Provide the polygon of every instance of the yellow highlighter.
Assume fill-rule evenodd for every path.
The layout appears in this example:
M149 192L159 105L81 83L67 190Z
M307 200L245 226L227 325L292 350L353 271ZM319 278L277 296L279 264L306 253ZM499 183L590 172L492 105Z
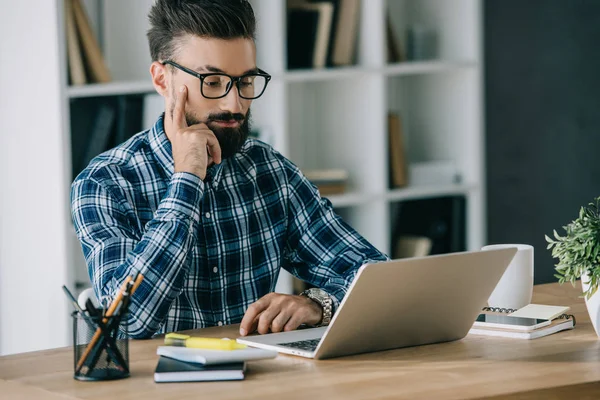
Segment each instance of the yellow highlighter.
M164 344L170 346L178 346L182 347L206 349L217 350L231 350L246 349L246 345L237 343L235 340L214 338L194 337L188 335L173 333L166 334Z

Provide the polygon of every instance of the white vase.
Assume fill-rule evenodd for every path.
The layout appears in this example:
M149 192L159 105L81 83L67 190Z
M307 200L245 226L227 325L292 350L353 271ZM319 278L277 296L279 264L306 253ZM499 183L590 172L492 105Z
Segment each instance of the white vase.
M600 323L600 288L588 301L587 297L585 300L590 319L597 334L600 338L600 331L599 333ZM589 286L589 280L587 274L583 274L581 278L582 288L584 292L588 290Z

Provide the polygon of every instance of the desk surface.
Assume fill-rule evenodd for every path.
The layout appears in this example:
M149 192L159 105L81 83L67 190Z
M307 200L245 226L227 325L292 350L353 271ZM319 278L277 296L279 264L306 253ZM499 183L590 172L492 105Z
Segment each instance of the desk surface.
M469 399L491 397L499 399L512 398L511 394L520 393L519 398L578 398L574 393L581 395L600 394L600 343L589 320L578 282L577 288L555 284L535 286L533 303L542 304L570 305L577 318L577 327L573 330L533 340L498 338L468 335L465 339L455 342L401 349L320 361L281 355L275 359L249 363L246 380L237 382L209 382L174 384L156 384L153 380L153 372L157 361L156 348L162 340L130 341L131 377L120 381L104 382L80 382L73 379L73 353L71 347L0 357L0 398L23 399L33 398L56 399L195 399L200 397L215 399L286 398L319 399L323 398L364 399L386 398ZM196 331L200 335L219 337L236 337L237 325Z

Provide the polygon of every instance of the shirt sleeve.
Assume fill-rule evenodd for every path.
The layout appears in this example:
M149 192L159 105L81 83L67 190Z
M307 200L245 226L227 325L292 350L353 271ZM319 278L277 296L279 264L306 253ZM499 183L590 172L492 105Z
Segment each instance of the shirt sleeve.
M300 279L324 290L332 297L335 311L341 302L361 265L368 262L384 261L389 259L346 223L335 213L329 200L320 196L317 188L308 181L296 166L288 164L288 227L286 249L286 261L284 268Z
M95 292L100 299L113 297L126 277L140 272L145 278L131 299L128 318L129 335L134 338L146 338L152 336L160 327L173 301L181 292L187 272L187 259L200 219L200 207L205 185L201 179L190 173L174 173L170 181L167 190L151 220L145 226L142 233L133 228L137 222L132 210L125 203L125 199L116 189L90 178L76 180L71 187L71 204L73 221L77 235L81 243Z

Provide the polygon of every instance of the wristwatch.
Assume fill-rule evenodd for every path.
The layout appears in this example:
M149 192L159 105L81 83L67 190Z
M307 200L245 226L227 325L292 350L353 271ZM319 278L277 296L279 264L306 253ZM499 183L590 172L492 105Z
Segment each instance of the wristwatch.
M323 312L321 321L315 326L326 326L330 323L332 316L332 311L333 303L331 298L328 293L321 289L315 288L311 288L302 292L300 295L307 297L312 300L319 304L322 308Z

